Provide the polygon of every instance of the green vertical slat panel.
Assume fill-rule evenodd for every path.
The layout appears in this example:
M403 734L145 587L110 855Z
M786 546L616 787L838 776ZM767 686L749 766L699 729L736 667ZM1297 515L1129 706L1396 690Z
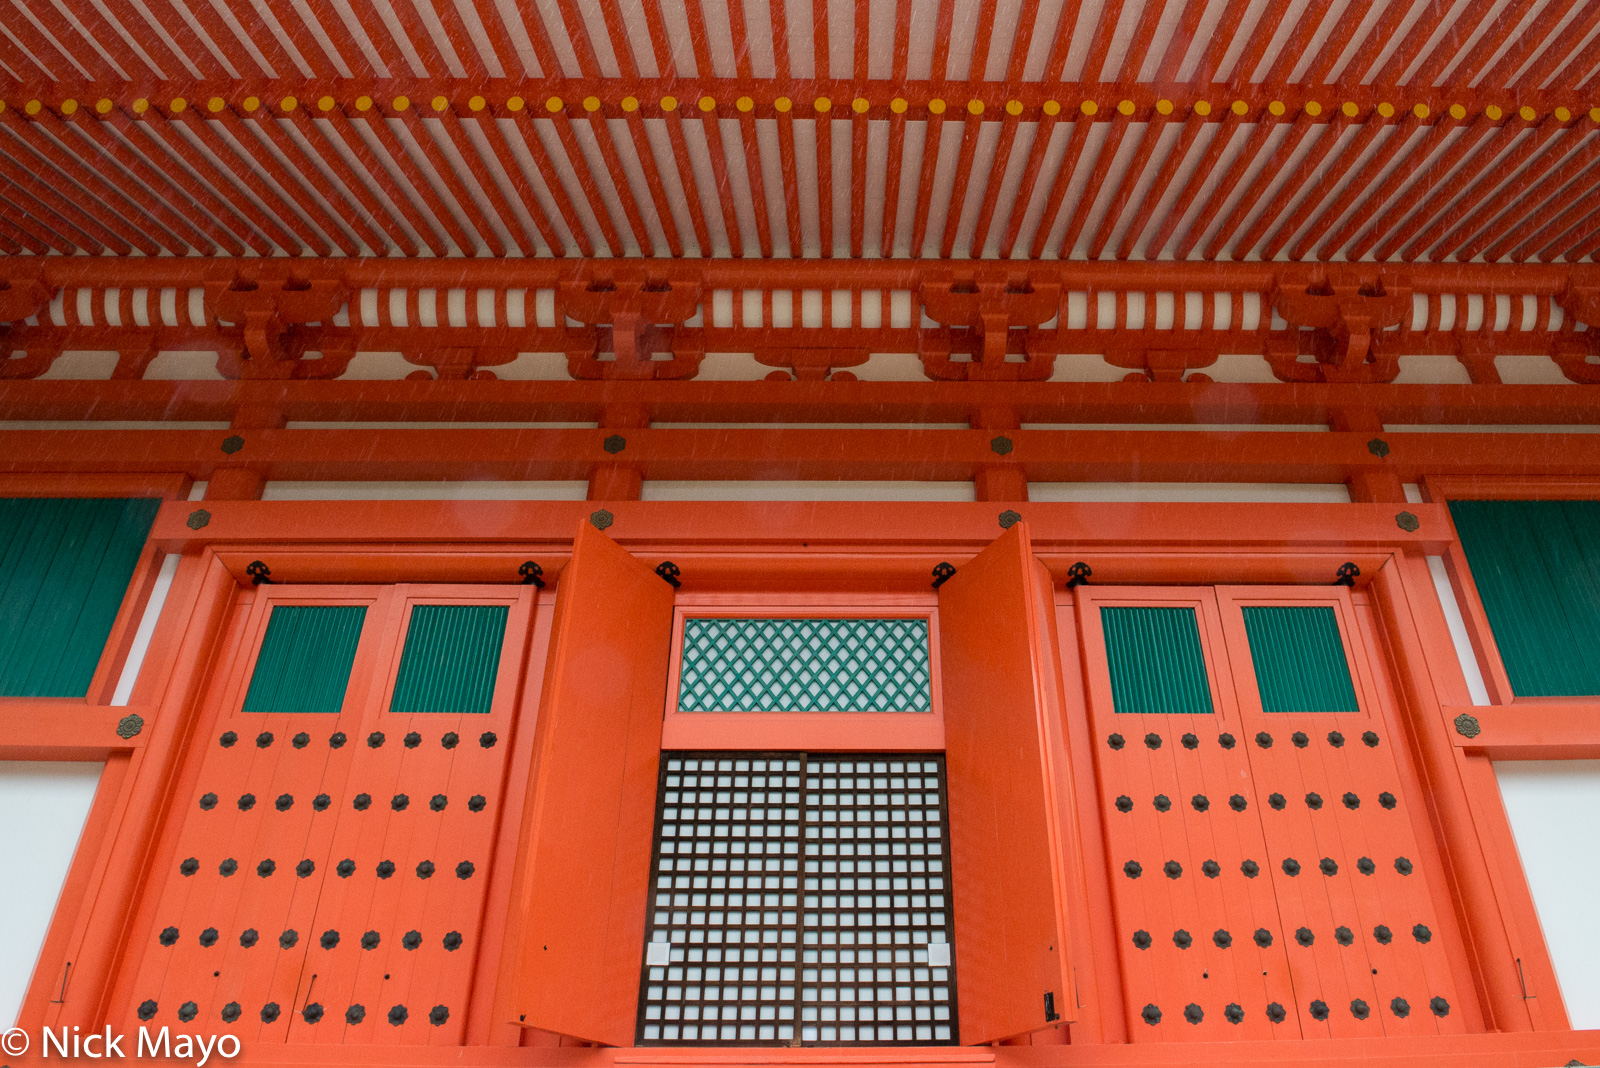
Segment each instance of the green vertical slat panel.
M86 694L161 501L147 498L0 498L0 696L49 697L82 697Z
M1210 714L1214 712L1195 611L1186 607L1103 607L1101 613L1115 712L1131 714Z
M413 608L390 709L394 713L490 713L509 606L459 605L418 605Z
M1333 607L1325 606L1251 606L1242 609L1263 711L1269 713L1296 712L1358 712L1359 708Z
M331 605L311 606L274 605L242 709L247 713L339 713L342 707L366 613L366 606Z
M1600 519L1600 501L1450 501L1450 509L1514 692L1523 696L1585 696L1600 693L1600 663L1593 654L1600 635Z

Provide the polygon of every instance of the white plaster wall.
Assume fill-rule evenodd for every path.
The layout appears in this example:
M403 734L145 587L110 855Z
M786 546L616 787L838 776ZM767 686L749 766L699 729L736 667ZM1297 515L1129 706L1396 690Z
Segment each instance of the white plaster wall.
M103 763L28 761L4 761L0 763L0 898L7 916L0 926L0 1027L9 1027L15 1022L92 802Z
M900 502L917 501L969 502L975 499L974 483L967 481L835 481L819 480L797 481L647 481L642 484L641 499L647 501L869 501Z
M1600 912L1595 906L1600 873L1600 760L1496 762L1495 767L1502 795L1572 1026L1576 1029L1600 1028Z
M1351 503L1347 487L1344 483L1319 484L1261 483L1055 482L1030 482L1029 497L1032 502L1209 502L1244 503Z
M584 500L589 486L585 481L363 481L268 481L263 488L262 501L315 500Z

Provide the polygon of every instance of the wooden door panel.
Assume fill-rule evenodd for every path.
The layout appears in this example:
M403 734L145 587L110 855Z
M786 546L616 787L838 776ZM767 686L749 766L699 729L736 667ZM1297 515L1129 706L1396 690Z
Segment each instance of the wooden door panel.
M960 933L956 944L960 1042L978 1044L1049 1027L1047 1003L1062 1020L1071 1020L1077 999L1072 987L1064 911L1065 862L1056 776L1051 764L1051 719L1060 720L1046 678L1050 653L1038 574L1024 523L1018 523L941 586L939 600L954 905Z
M1326 1005L1328 1033L1335 1036L1459 1033L1465 1028L1440 921L1428 883L1443 876L1423 863L1394 751L1403 740L1389 732L1381 703L1385 695L1363 642L1349 589L1292 587L1220 587L1217 593L1231 647L1236 650L1234 675L1242 716L1251 737L1250 758L1268 805L1264 818L1287 925L1290 902L1300 902L1302 921L1315 941L1307 954L1318 962L1318 987L1300 990L1304 1025L1316 1026L1311 1014L1318 1001ZM1355 711L1265 712L1242 609L1273 606L1331 608L1357 703ZM1283 859L1297 860L1301 874L1291 878L1280 869ZM1284 798L1281 811L1269 804L1274 793ZM1255 741L1258 734L1271 740L1270 747Z
M1098 775L1100 810L1111 862L1111 881L1130 1038L1135 1041L1217 1041L1301 1036L1292 1010L1294 987L1275 896L1264 872L1266 851L1236 704L1227 683L1229 659L1213 597L1208 590L1081 588L1075 591ZM1100 609L1107 607L1187 608L1193 612L1207 674L1206 685L1213 711L1208 714L1116 712Z
M586 522L579 525L571 560L560 575L552 640L536 732L534 761L513 906L519 925L515 1010L519 1024L612 1046L633 1044L642 961L654 813L672 623L673 587Z

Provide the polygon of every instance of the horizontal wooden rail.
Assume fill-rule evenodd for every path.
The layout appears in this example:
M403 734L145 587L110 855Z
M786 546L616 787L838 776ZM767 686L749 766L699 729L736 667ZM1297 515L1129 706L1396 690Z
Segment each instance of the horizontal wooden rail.
M1452 740L1458 748L1482 752L1494 759L1507 760L1556 759L1590 759L1600 757L1600 702L1533 701L1501 706L1448 707L1442 711L1453 726Z
M91 706L80 700L60 699L0 698L0 759L101 760L115 751L139 749L145 745L155 712L151 707Z
M583 480L600 464L626 464L648 480L965 480L996 466L1014 468L1030 481L1188 481L1340 483L1362 474L1383 473L1411 482L1427 474L1522 475L1535 465L1542 475L1600 473L1600 436L1589 434L1346 433L1285 431L1195 433L1163 430L723 429L425 429L135 430L0 430L0 472L39 473L91 470L108 473L181 471L202 479L223 467L247 467L264 478L283 480Z

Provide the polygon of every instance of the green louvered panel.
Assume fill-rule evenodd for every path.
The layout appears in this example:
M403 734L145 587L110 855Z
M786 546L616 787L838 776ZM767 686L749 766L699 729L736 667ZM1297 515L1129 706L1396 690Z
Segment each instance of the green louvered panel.
M1102 607L1101 616L1113 694L1113 708L1116 713L1145 714L1212 714L1213 708L1195 611L1187 607Z
M1451 512L1514 692L1522 696L1584 696L1600 693L1600 586L1600 501L1462 501L1450 501Z
M419 605L413 608L390 710L395 713L490 713L509 608L504 605Z
M0 498L0 695L31 697L85 697L160 503L157 499Z
M1242 608L1263 711L1269 713L1292 712L1359 712L1359 708L1333 607L1323 606L1258 606Z
M366 606L313 606L274 605L242 709L247 713L339 713L344 700L366 612Z
M837 619L701 618L685 621L679 699L679 711L851 711L886 712L931 710L928 628L926 619Z

